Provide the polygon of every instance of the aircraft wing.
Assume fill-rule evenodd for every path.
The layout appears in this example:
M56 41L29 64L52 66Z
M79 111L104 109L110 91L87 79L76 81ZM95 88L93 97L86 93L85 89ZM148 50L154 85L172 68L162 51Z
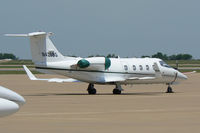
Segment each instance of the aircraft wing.
M186 72L182 74L184 74L188 75L186 74L192 74L197 72L195 71L191 71L193 72Z
M66 79L56 78L44 79L40 78L36 78L33 74L26 66L27 65L23 65L23 67L28 76L30 80L39 80L51 82L56 82L60 83L65 82L79 82L81 81L71 78Z
M99 81L104 83L107 82L122 82L128 80L151 80L157 78L155 77L133 77L126 79L122 77L105 77L104 80Z
M155 77L130 77L132 78L128 78L128 80L149 80L157 78Z
M104 80L104 82L121 82L127 80L121 77L105 77Z

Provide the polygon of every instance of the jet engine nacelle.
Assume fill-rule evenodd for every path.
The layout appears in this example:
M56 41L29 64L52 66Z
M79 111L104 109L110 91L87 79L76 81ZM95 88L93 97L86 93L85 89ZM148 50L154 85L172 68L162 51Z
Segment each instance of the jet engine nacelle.
M111 62L109 58L103 57L92 57L90 58L85 58L78 61L76 67L77 65L77 68L81 69L96 70L106 70L111 66Z

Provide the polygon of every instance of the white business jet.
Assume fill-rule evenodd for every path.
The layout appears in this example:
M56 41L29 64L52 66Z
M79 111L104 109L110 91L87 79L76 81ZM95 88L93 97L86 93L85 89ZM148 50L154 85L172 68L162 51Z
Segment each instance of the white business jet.
M20 95L15 92L8 89L4 87L0 86L0 117L1 117L13 114L13 113L17 112L22 105L25 104L25 99Z
M46 80L50 82L76 82L80 81L90 83L87 90L89 94L96 94L96 89L94 88L94 84L107 84L116 86L113 90L113 94L121 94L122 89L121 85L134 84L168 84L167 92L173 92L171 86L171 85L187 78L185 75L166 64L163 60L155 58L117 58L95 57L87 58L73 57L63 56L56 48L53 44L49 37L53 33L39 32L32 32L34 33L22 34L6 34L6 36L30 37L30 42L32 57L32 61L34 62L36 69L40 71L40 72L52 74L52 73L67 76L73 79L60 79L56 78L50 79L40 79L35 77L29 70L25 65L24 68L28 75L31 80Z

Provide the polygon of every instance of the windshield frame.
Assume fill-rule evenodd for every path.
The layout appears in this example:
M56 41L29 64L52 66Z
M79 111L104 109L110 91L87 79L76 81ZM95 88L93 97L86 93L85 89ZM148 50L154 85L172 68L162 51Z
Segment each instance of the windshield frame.
M162 60L158 62L160 63L160 65L164 67L171 68L173 68L167 64L167 63Z

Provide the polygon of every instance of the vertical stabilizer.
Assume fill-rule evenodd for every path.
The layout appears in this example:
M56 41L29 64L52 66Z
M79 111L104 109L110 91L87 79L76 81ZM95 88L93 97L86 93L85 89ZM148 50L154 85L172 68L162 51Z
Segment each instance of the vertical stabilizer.
M49 37L52 33L39 32L35 32L33 33L29 33L28 36L30 37L31 51L32 55L32 59L34 63L39 65L42 64L49 62L53 62L62 61L64 58L62 54L58 51L52 42Z
M10 36L25 37L29 37L30 39L31 50L32 56L32 61L37 65L45 65L49 62L56 62L64 60L64 56L58 51L50 39L49 36L53 34L52 33L40 32L32 32L34 33L24 34L6 34L6 36Z

